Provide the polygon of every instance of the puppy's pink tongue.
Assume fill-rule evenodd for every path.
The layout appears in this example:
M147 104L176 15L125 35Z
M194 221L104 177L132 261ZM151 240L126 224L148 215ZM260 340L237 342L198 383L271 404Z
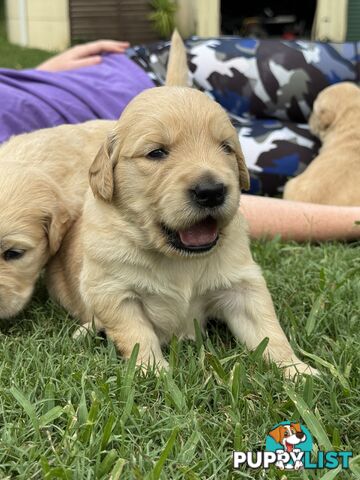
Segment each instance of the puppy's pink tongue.
M289 443L285 441L286 450L289 452L291 452L293 450L294 446L294 445Z
M192 225L189 229L178 231L182 243L186 246L190 247L207 245L213 243L216 239L218 235L218 231L217 224L215 220L211 218L207 218L199 223Z

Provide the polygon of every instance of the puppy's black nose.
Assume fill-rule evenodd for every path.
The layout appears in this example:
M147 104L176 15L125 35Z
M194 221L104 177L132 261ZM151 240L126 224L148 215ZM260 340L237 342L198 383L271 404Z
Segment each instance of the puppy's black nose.
M198 183L195 187L190 190L190 194L197 205L203 207L214 207L219 206L223 204L225 199L227 188L223 183L218 183L206 181L204 182Z
M297 438L302 439L304 436L304 434L301 430L300 432L296 432L296 434L295 434Z

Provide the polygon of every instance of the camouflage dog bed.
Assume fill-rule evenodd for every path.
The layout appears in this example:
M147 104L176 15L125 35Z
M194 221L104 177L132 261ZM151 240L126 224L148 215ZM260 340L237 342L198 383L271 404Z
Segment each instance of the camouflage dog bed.
M228 111L237 129L251 176L251 193L270 195L279 195L287 179L302 172L317 154L320 145L318 139L310 133L307 124L314 100L320 91L331 84L343 81L359 82L360 60L360 42L338 44L307 41L264 40L233 37L202 39L193 37L186 41L190 69L194 86L207 92ZM169 47L169 42L160 42L152 45L135 47L127 52L145 70L157 85L164 84Z

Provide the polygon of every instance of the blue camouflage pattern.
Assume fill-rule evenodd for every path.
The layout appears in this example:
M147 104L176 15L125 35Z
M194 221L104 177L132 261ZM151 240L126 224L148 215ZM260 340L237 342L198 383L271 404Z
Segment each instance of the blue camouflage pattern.
M360 82L360 42L337 44L303 40L293 41L231 37L207 38L192 37L185 42L192 85L206 92L226 109L238 133L251 178L251 193L276 196L282 193L283 186L289 178L301 173L318 153L320 142L309 130L307 123L315 99L320 91L332 84L344 81ZM151 45L134 47L128 51L129 56L145 70L156 85L164 85L170 42L159 42Z

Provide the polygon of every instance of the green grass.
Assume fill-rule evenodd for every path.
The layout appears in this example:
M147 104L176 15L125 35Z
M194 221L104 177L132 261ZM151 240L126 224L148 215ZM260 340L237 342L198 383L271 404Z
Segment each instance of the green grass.
M0 0L0 68L7 68L22 69L35 67L53 55L53 53L38 49L30 49L15 45L10 44L7 39L5 22L4 17L4 4L3 0Z
M31 305L18 319L3 323L1 337L0 396L1 408L0 478L29 479L33 478L96 479L120 478L125 479L179 479L282 478L282 473L272 469L266 476L262 471L231 471L232 449L254 450L263 449L266 434L276 422L288 419L299 419L307 425L320 449L353 450L355 455L360 453L360 385L359 272L359 244L326 244L318 246L287 244L276 240L271 242L254 242L253 247L255 258L263 267L281 322L297 352L302 349L304 359L309 353L312 363L323 372L320 378L285 383L276 367L266 364L235 341L224 327L212 323L205 338L193 343L174 340L165 353L170 360L171 371L158 377L153 374L143 375L119 357L111 343L99 337L91 336L75 341L70 337L77 325L63 311L49 300L41 285ZM288 479L321 479L327 471L287 474ZM359 478L360 463L352 462L352 473L341 472L336 479Z

